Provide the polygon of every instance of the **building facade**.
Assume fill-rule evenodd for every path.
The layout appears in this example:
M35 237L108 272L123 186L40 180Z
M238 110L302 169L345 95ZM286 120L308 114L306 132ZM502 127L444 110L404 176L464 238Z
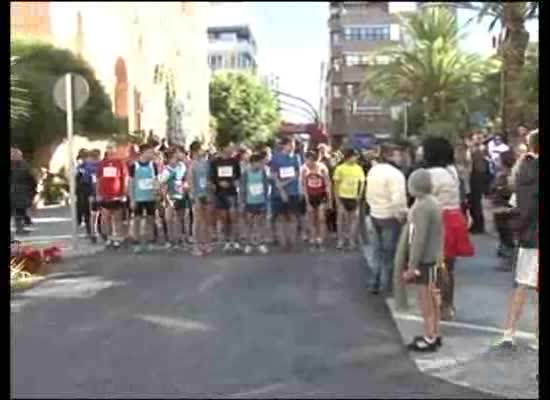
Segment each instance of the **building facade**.
M177 144L188 144L196 139L209 140L209 108L208 93L210 74L207 63L207 23L208 3L194 2L36 2L35 14L41 13L39 19L28 18L28 2L11 2L12 32L17 33L34 34L58 46L67 48L80 55L90 64L111 98L115 115L120 119L127 122L129 132L139 131L152 132L161 138L168 137ZM167 84L171 87L172 100L170 109L167 108Z
M329 63L326 68L326 82L323 94L326 120L331 141L337 145L347 140L355 134L378 134L385 135L392 132L394 123L391 109L369 93L366 84L369 78L369 72L388 64L390 60L374 54L384 48L401 43L402 35L399 19L399 13L414 11L415 7L392 9L391 2L330 2L329 30L330 34L330 54Z
M256 75L258 69L257 60L257 44L251 29L249 25L236 25L234 26L212 26L208 28L208 63L210 68L213 73L231 71L249 72Z

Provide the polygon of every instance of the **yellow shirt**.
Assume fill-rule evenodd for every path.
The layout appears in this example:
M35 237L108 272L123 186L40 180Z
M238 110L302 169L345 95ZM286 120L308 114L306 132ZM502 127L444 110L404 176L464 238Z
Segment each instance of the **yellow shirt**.
M359 191L360 187L365 181L365 175L362 167L357 164L350 164L344 163L335 168L334 179L336 186L336 193L338 197L346 199L358 199L361 193Z

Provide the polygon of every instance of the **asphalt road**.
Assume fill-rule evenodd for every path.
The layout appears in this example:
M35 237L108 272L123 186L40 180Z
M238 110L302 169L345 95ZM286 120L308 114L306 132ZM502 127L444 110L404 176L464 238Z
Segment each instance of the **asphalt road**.
M107 254L74 260L61 272L35 288L12 296L11 336L12 340L12 397L41 398L129 398L235 397L252 398L295 397L488 398L482 394L421 374L407 355L393 321L382 298L369 296L364 289L365 276L359 255L332 252L322 255L301 254L291 255L210 257L203 259L161 253L138 256L127 254Z

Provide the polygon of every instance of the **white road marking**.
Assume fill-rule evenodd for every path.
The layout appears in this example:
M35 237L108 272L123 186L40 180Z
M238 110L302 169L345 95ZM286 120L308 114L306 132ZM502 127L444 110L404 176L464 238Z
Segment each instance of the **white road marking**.
M466 323L456 322L441 321L441 326L446 326L451 327L468 329L491 333L500 334L504 333L503 329L487 326ZM423 319L421 317L409 314L395 313L395 318L403 320L414 321L419 322L423 322ZM535 337L534 333L530 333L521 331L516 331L516 337L524 339L532 339Z
M198 287L200 288L198 290L200 294L209 289L217 283L223 280L223 276L220 272L204 280L202 284Z
M269 392L283 387L288 386L288 384L284 383L279 383L277 384L267 385L251 391L245 392L236 393L228 396L229 397L236 397L253 395L264 394Z
M212 330L211 326L197 321L189 320L178 318L165 317L161 316L153 315L137 315L138 318L151 323L170 328L174 328L179 331L201 331L203 332Z
M23 243L36 242L51 242L55 241L71 239L73 235L49 235L47 236L27 236L17 237L15 238ZM85 234L79 234L78 237L81 238L85 238L88 236Z

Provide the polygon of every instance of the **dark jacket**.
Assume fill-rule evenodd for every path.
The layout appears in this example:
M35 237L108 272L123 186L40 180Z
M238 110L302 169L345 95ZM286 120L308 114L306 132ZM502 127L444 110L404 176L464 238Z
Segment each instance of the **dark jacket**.
M31 207L36 191L36 186L37 184L29 166L25 161L11 161L10 182L10 199L12 208L26 209Z
M512 190L509 184L510 171L504 170L497 175L492 195L492 203L494 207L501 208L505 208L510 207L509 205L512 194Z
M517 219L517 229L519 237L519 246L523 248L539 248L538 238L539 220L539 160L531 155L527 155L524 159L519 170L516 183L517 211L519 215Z

